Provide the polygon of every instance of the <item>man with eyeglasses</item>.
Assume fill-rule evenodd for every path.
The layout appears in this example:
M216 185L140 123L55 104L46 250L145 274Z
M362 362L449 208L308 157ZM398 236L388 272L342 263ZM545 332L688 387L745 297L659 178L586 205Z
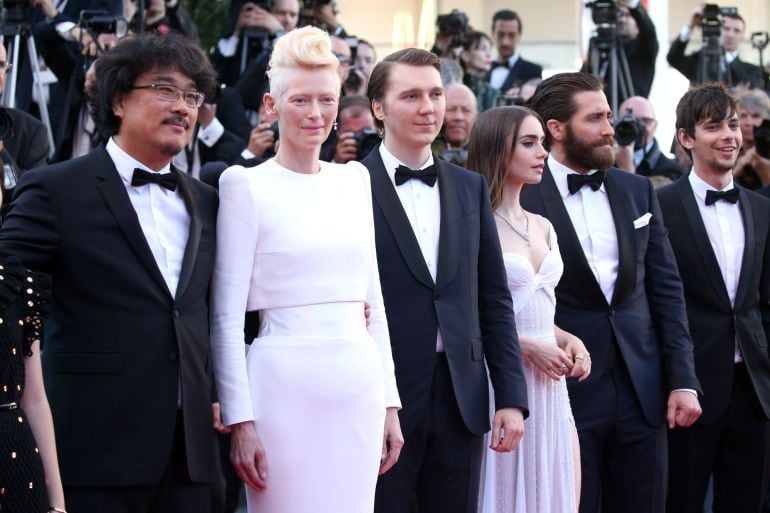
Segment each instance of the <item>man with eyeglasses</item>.
M658 125L651 102L642 96L634 96L626 100L621 104L617 117L622 118L629 112L643 125L643 145L636 144L636 140L629 145L616 147L616 166L643 176L650 177L655 185L659 186L666 185L678 179L684 172L677 162L663 154L655 137L655 133Z
M172 159L189 141L204 97L215 89L215 73L201 49L181 35L147 34L125 39L96 61L96 76L87 93L99 132L110 137L107 143L83 157L25 173L18 183L16 195L0 234L0 258L12 257L29 267L52 275L54 284L44 342L43 370L54 422L67 507L75 513L124 513L210 511L212 483L221 479L212 423L212 379L209 360L208 287L213 265L217 200L215 191L171 166Z

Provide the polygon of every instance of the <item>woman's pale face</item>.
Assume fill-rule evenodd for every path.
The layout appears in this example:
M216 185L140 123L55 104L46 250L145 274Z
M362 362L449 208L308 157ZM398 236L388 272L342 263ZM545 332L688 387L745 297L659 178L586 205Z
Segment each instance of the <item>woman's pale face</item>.
M339 98L340 81L335 71L328 68L298 68L288 72L285 91L277 95L265 94L265 109L268 115L276 115L278 120L282 146L290 145L298 148L319 147L327 138L336 118Z
M516 141L512 141L514 151L509 163L506 173L506 181L516 185L531 184L536 184L541 181L547 152L544 147L544 133L541 123L533 116L527 116L521 122Z
M492 62L492 46L491 41L485 38L481 38L476 47L462 52L462 59L468 72L475 73L488 72Z

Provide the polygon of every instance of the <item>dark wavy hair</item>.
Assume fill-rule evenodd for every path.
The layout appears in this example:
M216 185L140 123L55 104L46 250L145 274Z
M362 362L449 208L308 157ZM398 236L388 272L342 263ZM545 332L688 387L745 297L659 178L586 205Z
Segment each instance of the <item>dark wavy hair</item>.
M693 86L681 97L676 109L676 121L675 126L678 140L679 131L682 130L692 138L695 138L695 128L699 123L708 122L718 122L728 118L739 112L739 103L737 99L727 88L723 83L709 82L704 84ZM691 151L683 146L686 153L692 158Z
M472 129L468 146L468 158L466 167L485 176L489 185L492 207L496 208L501 203L503 188L509 163L514 154L520 128L524 119L530 116L535 117L542 126L543 122L540 116L529 108L518 106L506 106L493 108L480 113Z
M160 69L178 71L193 80L197 90L212 98L215 92L217 75L206 55L196 43L179 33L173 32L164 35L154 32L150 32L133 37L124 38L114 47L95 62L95 72L96 78L86 90L88 104L96 125L102 135L111 136L118 133L120 126L120 119L114 115L113 106L117 95L129 92L134 85L137 77L148 71Z

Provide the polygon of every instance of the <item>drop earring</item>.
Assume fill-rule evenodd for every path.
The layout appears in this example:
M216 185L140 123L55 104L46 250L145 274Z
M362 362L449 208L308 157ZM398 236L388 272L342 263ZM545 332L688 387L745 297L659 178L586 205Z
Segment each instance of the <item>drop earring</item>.
M336 131L337 131L338 127L338 123L336 121L334 122L333 123L333 130Z

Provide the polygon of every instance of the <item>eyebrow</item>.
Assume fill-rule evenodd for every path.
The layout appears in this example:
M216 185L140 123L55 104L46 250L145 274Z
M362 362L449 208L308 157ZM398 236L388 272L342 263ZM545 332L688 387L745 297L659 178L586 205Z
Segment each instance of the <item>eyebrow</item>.
M168 75L164 75L156 75L152 77L152 82L164 82L168 83L172 85L176 85L174 78ZM185 89L196 89L197 85L191 78L187 83L187 87L179 85L180 88Z

